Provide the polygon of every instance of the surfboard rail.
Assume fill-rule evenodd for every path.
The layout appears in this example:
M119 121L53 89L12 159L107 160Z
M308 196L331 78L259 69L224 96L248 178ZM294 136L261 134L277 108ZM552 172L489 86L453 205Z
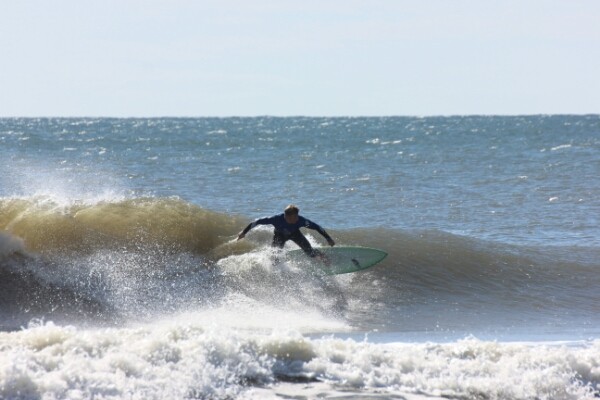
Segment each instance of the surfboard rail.
M298 249L287 252L286 257L293 262L301 264L306 264L327 275L334 275L351 273L367 269L377 264L387 257L387 252L375 248L355 246L337 246L333 247L315 248L322 255L313 258L306 256L303 250Z

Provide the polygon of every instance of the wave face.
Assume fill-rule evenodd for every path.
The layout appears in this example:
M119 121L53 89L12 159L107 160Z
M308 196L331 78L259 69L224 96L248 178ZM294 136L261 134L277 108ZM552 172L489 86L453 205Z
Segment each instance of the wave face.
M266 308L285 306L298 311L330 316L348 329L392 331L436 329L443 332L467 332L485 328L498 331L526 329L533 324L546 333L573 325L598 326L599 298L598 250L594 248L517 246L487 242L436 231L408 231L384 229L354 229L332 232L340 245L361 245L385 249L390 255L381 264L363 273L327 278L311 275L298 266L288 265L269 246L271 235L269 229L254 229L245 241L235 241L235 235L249 221L243 217L210 211L176 198L138 198L88 204L60 205L46 198L6 198L0 201L0 267L2 290L3 325L8 329L27 322L33 317L119 324L132 318L140 321L175 312L251 302ZM317 246L320 240L309 233L309 239Z

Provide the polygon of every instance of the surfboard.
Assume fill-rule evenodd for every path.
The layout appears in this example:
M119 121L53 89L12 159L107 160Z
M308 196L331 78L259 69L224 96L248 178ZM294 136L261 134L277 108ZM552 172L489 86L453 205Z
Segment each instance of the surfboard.
M288 260L301 265L308 265L312 268L327 275L333 275L350 273L355 272L369 268L380 262L387 256L386 252L378 249L363 247L330 247L328 248L318 248L317 250L322 253L325 257L308 257L301 249L289 251L286 255Z

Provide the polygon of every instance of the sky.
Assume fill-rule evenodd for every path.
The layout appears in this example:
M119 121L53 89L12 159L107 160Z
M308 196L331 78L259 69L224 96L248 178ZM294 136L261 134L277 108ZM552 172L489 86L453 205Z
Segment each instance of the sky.
M353 116L502 114L575 114L600 113L600 1L594 0L486 0L364 0L300 0L191 1L175 0L52 0L0 0L0 117L86 116L143 117L185 116Z

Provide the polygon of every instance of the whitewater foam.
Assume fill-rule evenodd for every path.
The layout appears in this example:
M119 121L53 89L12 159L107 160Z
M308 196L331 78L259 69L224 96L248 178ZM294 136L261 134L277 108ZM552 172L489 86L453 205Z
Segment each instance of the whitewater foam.
M81 330L74 327L62 327L49 323L33 326L22 332L0 333L0 396L4 398L22 398L35 397L72 399L99 397L114 399L123 397L145 399L174 398L260 398L261 390L254 392L253 387L268 388L271 393L276 392L278 382L323 382L329 390L343 390L347 393L375 391L392 395L412 394L443 397L513 399L576 399L593 398L600 391L600 342L582 342L575 346L486 342L471 338L456 342L411 344L403 343L381 344L332 337L308 338L293 330L265 332L234 330L221 326L215 327L200 320L180 321L133 328ZM295 394L302 394L304 385L298 384Z
M162 323L177 324L193 321L207 327L233 329L260 332L284 332L293 331L305 334L324 332L338 333L352 331L353 328L340 318L333 315L327 315L320 312L316 309L305 308L301 309L295 309L286 304L271 304L251 298L239 293L229 293L215 305L192 311L184 312L162 320Z

